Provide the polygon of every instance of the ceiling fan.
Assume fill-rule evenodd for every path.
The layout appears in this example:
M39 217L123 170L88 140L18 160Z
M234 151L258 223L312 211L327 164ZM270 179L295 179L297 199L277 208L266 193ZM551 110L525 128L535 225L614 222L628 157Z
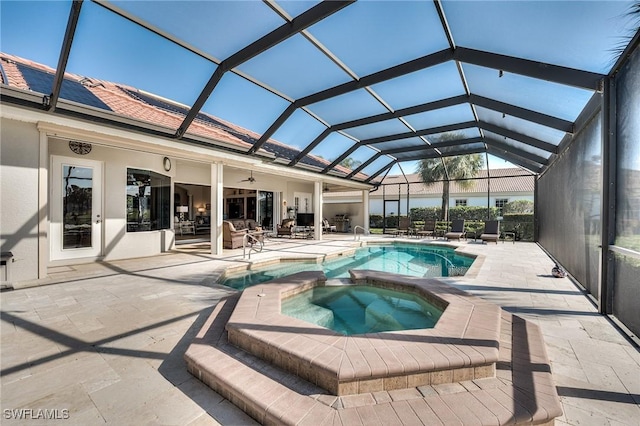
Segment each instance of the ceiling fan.
M250 176L246 179L239 181L242 182L248 182L253 183L257 180L253 177L252 171L250 171Z

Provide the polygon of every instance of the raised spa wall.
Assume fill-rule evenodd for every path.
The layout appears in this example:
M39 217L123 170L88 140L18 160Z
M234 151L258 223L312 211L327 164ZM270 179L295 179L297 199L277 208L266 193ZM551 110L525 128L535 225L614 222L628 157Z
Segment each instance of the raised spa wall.
M522 424L551 426L562 412L541 330L536 324L499 309L499 342L496 337L495 310L487 302L438 281L370 271L351 273L355 282L407 285L424 290L447 304L444 315L430 333L415 331L387 332L361 336L342 336L330 330L281 315L279 306L283 293L300 291L324 284L322 272L304 272L286 277L231 295L219 301L184 354L188 371L261 424L309 426L340 424L371 424L372 416L387 424L415 424L417 419L426 424Z
M282 300L325 283L324 275L319 272L305 272L246 289L240 298L226 326L229 342L264 360L323 388L337 396L417 387L427 385L457 382L495 376L495 367L498 357L500 326L500 308L436 280L414 279L407 277L391 279L389 274L358 270L350 273L355 284L363 284L417 294L442 309L443 313L434 328L375 333L360 335L346 336L320 326L284 315L280 311Z

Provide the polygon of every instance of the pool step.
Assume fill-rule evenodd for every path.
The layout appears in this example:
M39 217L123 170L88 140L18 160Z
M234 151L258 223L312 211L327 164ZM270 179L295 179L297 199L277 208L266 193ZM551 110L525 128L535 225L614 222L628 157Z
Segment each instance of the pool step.
M326 328L332 328L334 321L334 313L330 310L316 305L310 304L297 307L298 308L289 308L287 311L287 315L300 320L319 325Z

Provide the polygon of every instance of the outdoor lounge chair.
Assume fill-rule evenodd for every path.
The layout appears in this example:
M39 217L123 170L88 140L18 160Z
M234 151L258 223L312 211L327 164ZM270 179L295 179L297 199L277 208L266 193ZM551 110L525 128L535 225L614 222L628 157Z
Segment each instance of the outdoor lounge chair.
M452 221L451 230L445 234L445 238L449 240L453 239L460 240L460 238L464 237L465 233L464 224L464 219L458 219Z
M295 219L284 219L281 225L277 225L277 237L286 236L290 238L294 236Z
M325 218L322 223L323 223L323 231L324 233L329 232L337 232L337 228L336 225L330 225L329 221Z
M435 235L436 222L437 221L429 219L431 220L426 220L422 230L417 231L417 236L420 237L432 236L433 238Z
M408 233L410 224L410 218L408 217L400 217L399 219L399 223L398 227L393 233L394 236L406 235Z
M232 249L241 248L243 244L243 239L247 231L243 229L239 230L236 229L233 222L226 220L223 223L223 249Z
M488 241L493 241L497 243L499 239L500 232L499 228L500 222L496 220L489 221L485 221L484 232L480 236L480 238L483 242Z

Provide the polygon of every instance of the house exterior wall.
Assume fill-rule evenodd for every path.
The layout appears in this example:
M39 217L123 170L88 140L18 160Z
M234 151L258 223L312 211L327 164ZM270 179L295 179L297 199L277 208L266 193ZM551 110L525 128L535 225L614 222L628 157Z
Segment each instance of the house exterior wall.
M127 232L126 213L127 209L126 190L128 168L148 170L171 178L171 200L173 200L174 183L179 182L212 187L212 170L216 162L223 171L222 178L224 187L256 189L274 192L277 211L282 200L293 202L294 193L314 194L316 175L303 171L295 171L253 160L241 155L194 146L177 144L171 141L87 122L7 105L3 105L0 126L0 181L2 188L0 195L0 241L3 251L12 251L14 262L10 264L12 282L26 281L46 277L48 267L94 261L98 259L112 260L156 255L172 247L175 239L173 229L137 232ZM79 158L100 162L103 170L102 183L102 256L51 261L50 196L52 189L52 157ZM69 147L70 139L92 144L90 154L81 156L72 152ZM253 168L258 180L254 183L246 182L249 173ZM163 160L165 156L171 159L171 170L165 171ZM354 207L352 216L361 215L362 203ZM212 214L214 203L211 199Z
M101 161L103 165L103 256L105 260L110 260L157 255L169 247L163 247L163 242L173 238L173 231L169 230L137 232L127 232L126 203L127 168L132 168L151 171L174 178L179 164L167 172L163 167L163 155L140 151L133 151L94 144L90 153L84 157L91 160ZM79 157L70 151L68 145L69 139L53 139L49 141L49 154L72 157Z
M9 251L13 254L14 262L7 265L11 270L11 281L28 280L38 278L38 268L39 176L39 132L34 124L20 121L3 118L0 121L0 181L2 185L2 190L0 194L0 244L2 252Z
M356 203L325 204L323 205L323 217L328 219L330 223L332 223L336 215L344 215L346 214L349 219L349 223L351 231L356 226L365 226L365 219L363 215L362 202Z
M176 165L171 167L174 172L174 182L188 183L189 184L211 186L211 168L210 163L202 163L184 160L179 160L171 162ZM161 174L168 174L163 169ZM165 157L161 157L161 161Z
M294 207L294 199L296 195L303 194L308 194L311 200L311 207L310 205L311 212L315 211L315 200L313 200L313 196L314 188L313 183L299 182L287 182L286 186L286 190L282 192L282 199L287 202L287 208ZM286 209L282 209L281 214L283 219L287 213Z
M459 194L450 195L449 206L455 208L455 199L467 199L467 206L473 206L486 207L487 203L487 199L486 194L482 195L476 194L469 195ZM440 196L427 197L421 196L411 196L409 202L409 209L413 208L430 207L441 207L442 201ZM494 208L496 199L507 199L510 201L525 200L534 201L534 193L492 193L490 197L490 206ZM370 201L370 215L383 215L383 199L371 196ZM406 196L400 197L400 214L406 215Z

